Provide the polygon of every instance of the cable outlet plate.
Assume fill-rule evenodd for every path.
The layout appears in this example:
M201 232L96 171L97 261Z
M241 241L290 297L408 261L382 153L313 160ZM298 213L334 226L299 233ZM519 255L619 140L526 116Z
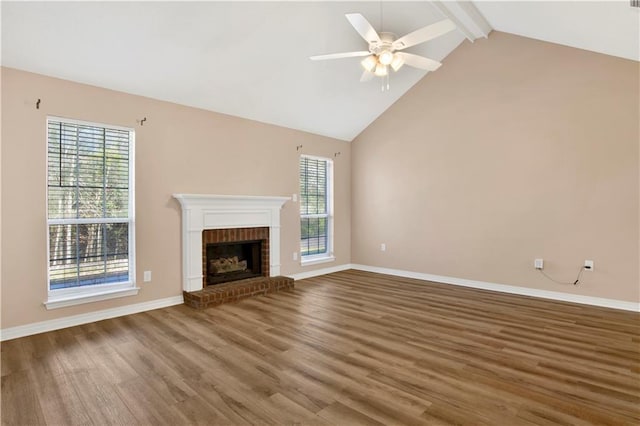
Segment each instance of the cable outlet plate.
M534 265L535 269L542 270L544 267L544 263L543 259L535 259L534 261Z

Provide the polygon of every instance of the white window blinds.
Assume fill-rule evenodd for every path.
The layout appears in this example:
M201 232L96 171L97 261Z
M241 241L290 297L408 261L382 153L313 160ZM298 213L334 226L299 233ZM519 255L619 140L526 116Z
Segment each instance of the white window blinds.
M330 189L331 179L330 168L331 160L302 156L300 160L300 198L301 232L300 248L302 257L326 254L330 252Z
M130 236L132 231L131 145L133 136L131 131L57 119L48 119L48 198L49 252L49 290L56 290L65 288L128 282L134 280L130 275L132 268Z

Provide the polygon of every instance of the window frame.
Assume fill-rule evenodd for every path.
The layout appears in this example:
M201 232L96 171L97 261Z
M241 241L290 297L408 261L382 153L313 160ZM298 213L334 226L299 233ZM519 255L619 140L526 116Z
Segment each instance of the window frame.
M311 155L301 154L298 163L298 167L299 171L298 176L298 187L300 187L300 174L301 160L304 158L321 161L325 161L327 165L326 188L326 192L327 214L317 214L305 215L301 213L300 208L298 210L301 225L304 218L326 217L327 221L327 250L323 253L308 255L303 255L301 249L300 252L300 264L303 266L335 261L334 250L334 166L332 158ZM300 245L302 238L302 234L298 240L298 248L300 249ZM302 193L300 193L300 203L302 203Z
M140 288L136 286L135 235L135 130L132 128L108 124L66 118L55 116L47 116L45 132L46 166L45 180L46 196L45 213L47 225L46 239L47 259L47 300L43 303L47 309L52 309L126 296L136 295ZM49 219L49 124L53 121L73 125L97 127L129 132L129 163L128 186L129 195L128 204L128 218L81 218ZM50 227L54 225L75 224L98 224L101 223L128 223L128 280L123 282L106 283L56 289L51 289L50 246Z

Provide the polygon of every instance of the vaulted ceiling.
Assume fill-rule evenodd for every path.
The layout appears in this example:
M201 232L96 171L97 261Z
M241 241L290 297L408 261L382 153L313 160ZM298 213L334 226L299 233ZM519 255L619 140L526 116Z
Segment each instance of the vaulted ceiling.
M446 56L465 40L483 36L493 29L632 59L639 60L639 13L627 1L591 3L579 2L406 2L381 2L2 2L2 65L79 82L288 127L350 141L424 76L426 72L405 66L390 77L390 90L382 92L379 78L361 84L359 58L315 62L308 60L311 55L366 49L366 44L344 17L345 13L362 13L377 29L402 35L450 16L460 29L406 51L443 61L443 66L437 72L446 72Z

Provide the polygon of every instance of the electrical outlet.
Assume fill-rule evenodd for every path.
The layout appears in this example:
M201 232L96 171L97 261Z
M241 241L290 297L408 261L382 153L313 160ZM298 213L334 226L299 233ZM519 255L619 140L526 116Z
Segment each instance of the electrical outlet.
M593 271L594 269L594 261L592 260L585 260L584 265L584 269L588 271Z
M293 253L292 257L293 261L297 261L298 259L298 254L297 252L293 252Z
M534 261L534 265L535 269L542 270L544 267L544 263L543 259L535 259Z
M380 248L380 250L384 252L385 250L386 252L386 243L381 243Z
M152 278L152 274L151 271L144 271L143 277L143 281L146 282L150 282Z

